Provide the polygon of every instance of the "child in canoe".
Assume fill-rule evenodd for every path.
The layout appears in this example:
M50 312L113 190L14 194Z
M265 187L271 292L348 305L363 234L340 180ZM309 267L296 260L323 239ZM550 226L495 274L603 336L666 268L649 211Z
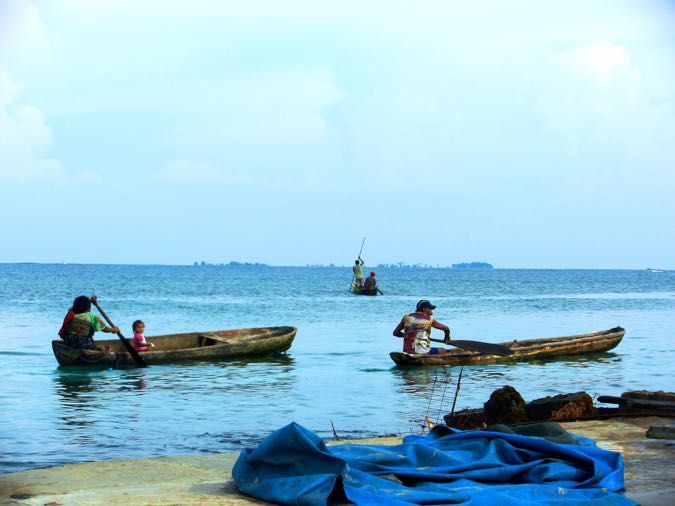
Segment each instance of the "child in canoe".
M144 335L145 325L142 320L137 320L133 322L132 327L134 334L132 345L136 351L141 352L149 351L155 345L147 342Z

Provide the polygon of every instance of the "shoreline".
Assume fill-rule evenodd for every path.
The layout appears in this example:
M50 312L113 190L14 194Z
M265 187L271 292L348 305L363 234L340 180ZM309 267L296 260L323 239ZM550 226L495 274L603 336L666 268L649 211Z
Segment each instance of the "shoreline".
M173 456L139 459L100 461L24 471L0 475L0 504L15 505L92 505L128 505L201 504L234 505L267 504L239 493L231 478L231 470L238 457L238 452L197 456ZM562 427L571 432L594 439L600 448L620 452L624 457L625 496L644 506L670 505L675 491L675 479L666 471L675 465L675 445L673 440L646 439L644 435L650 426L675 426L675 419L651 416L647 417L562 423ZM392 445L401 443L401 437L382 437L369 439L326 441L328 445L348 443Z
M207 263L203 265L192 263L119 263L69 262L29 262L0 262L0 266L89 266L102 267L106 266L115 267L178 267L201 268L222 268L234 270L280 269L335 269L351 271L352 265L318 264L283 265L248 262ZM400 265L393 263L379 263L370 267L378 269L401 271L445 270L458 272L513 271L619 271L661 273L668 273L675 270L675 268L661 268L627 267L526 267L455 268L451 265L409 264Z

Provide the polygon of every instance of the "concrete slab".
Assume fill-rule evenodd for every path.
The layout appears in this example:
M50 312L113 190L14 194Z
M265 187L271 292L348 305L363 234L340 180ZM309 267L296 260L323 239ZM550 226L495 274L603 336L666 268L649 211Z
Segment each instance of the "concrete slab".
M650 426L658 426L675 427L675 419L658 417L641 417L568 423L560 424L568 431L594 439L600 448L620 452L624 459L625 495L642 506L670 506L675 503L675 440L658 440L646 438L646 433Z
M0 475L0 504L13 505L67 506L164 505L247 505L264 503L239 494L231 479L231 470L237 457L236 453L223 454L95 462ZM601 448L622 452L625 463L626 495L640 504L647 506L671 505L675 496L675 441L647 439L644 435L650 426L675 426L675 420L655 417L644 417L568 423L562 425L569 431L595 439ZM400 438L378 438L355 441L360 443L391 445L400 443Z

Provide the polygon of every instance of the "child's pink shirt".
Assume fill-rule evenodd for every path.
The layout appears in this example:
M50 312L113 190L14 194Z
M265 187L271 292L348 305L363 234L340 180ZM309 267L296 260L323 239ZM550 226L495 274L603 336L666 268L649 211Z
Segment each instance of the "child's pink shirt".
M135 333L134 336L133 340L133 344L134 348L138 351L148 351L149 347L148 348L147 343L143 334L141 333Z

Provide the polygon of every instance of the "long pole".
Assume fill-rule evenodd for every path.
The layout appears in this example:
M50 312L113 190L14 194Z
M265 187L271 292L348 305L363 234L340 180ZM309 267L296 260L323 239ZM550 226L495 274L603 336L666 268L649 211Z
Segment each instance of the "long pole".
M461 366L460 372L453 401L450 416L451 416L451 418L454 413L455 406L457 398L460 388L463 370L463 366Z
M361 258L361 256L362 252L366 237L364 236L361 247L359 252L358 259L359 261ZM354 273L350 284L349 291L352 291L352 289L354 282L355 278L355 274Z

